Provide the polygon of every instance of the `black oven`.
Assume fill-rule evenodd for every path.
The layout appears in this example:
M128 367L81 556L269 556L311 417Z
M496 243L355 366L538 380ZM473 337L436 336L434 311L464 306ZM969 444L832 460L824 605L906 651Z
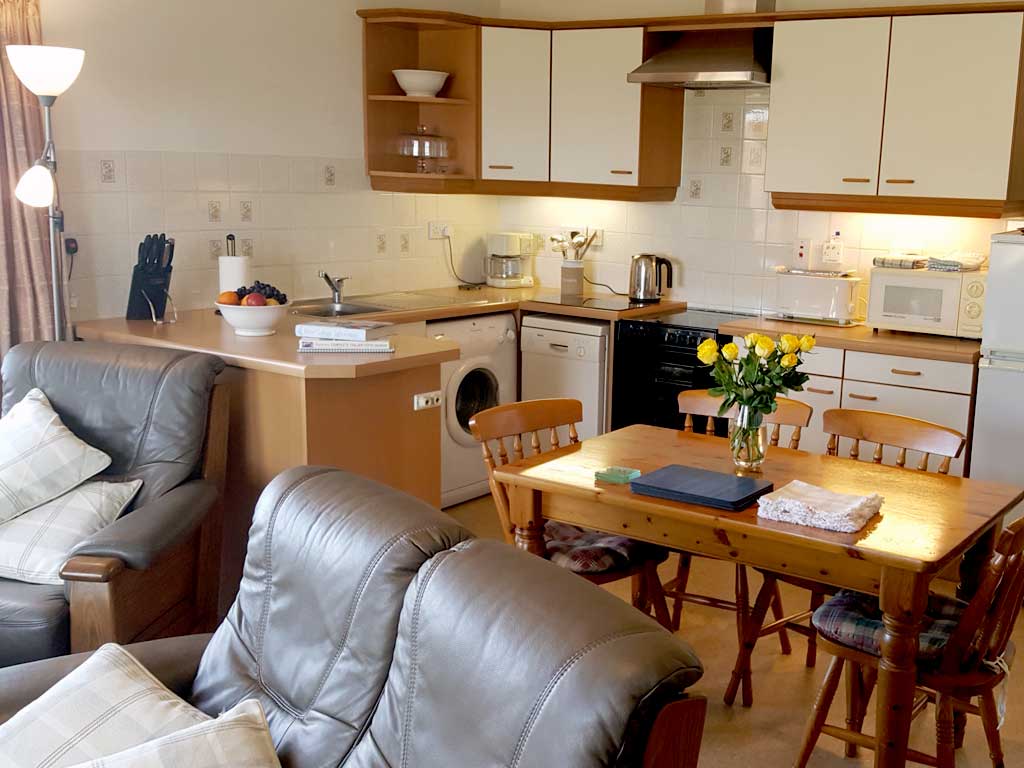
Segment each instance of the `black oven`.
M689 311L646 320L623 320L616 323L612 391L612 428L616 429L638 423L680 429L683 425L683 418L678 411L677 395L684 390L709 388L714 386L710 368L699 361L696 355L697 347L708 338L717 340L720 345L732 339L717 333L718 325L743 316L716 312ZM724 420L716 425L716 432L725 433L727 426ZM695 427L702 431L705 425L702 419L695 419Z

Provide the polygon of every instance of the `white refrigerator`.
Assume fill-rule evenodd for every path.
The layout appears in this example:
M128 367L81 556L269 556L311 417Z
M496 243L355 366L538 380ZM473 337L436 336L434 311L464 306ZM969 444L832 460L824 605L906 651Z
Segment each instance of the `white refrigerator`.
M1019 486L1024 485L1024 234L1016 231L993 235L991 247L983 325L982 356L980 361L972 449L971 478L996 481ZM1007 522L1024 516L1024 505L1020 505L1008 516Z

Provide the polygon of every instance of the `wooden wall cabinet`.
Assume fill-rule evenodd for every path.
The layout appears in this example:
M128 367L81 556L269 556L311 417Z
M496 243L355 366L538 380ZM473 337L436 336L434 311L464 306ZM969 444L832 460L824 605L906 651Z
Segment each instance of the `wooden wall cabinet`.
M1020 75L1024 13L973 13L782 22L775 27L766 185L777 208L973 216L995 218L1024 213L1024 118L1018 119L1022 104Z

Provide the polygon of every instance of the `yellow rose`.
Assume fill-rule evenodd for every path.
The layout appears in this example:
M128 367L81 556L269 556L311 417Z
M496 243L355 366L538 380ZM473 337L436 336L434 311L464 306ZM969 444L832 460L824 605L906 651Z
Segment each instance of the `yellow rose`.
M790 334L785 334L780 337L779 343L779 347L784 354L794 353L800 349L800 339L794 335Z
M799 359L794 353L787 353L780 360L780 365L785 368L793 368L799 364Z
M757 341L755 347L755 352L758 357L765 358L772 354L775 350L775 342L767 336L760 336Z
M734 343L726 343L721 349L721 353L727 362L734 362L739 356L739 347Z
M809 352L816 346L816 341L814 337L810 335L804 335L799 341L801 352Z
M761 335L755 332L747 334L744 338L745 345L750 349L753 349L756 345L757 341L761 338Z
M719 359L719 350L716 340L708 338L697 347L697 356L700 361L707 365L711 365Z

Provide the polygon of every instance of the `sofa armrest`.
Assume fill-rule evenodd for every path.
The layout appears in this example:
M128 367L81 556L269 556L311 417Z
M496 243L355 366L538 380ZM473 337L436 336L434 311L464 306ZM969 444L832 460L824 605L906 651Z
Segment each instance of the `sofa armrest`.
M210 639L210 633L162 639L125 646L148 670L171 690L183 698L188 698L201 657ZM0 723L5 722L24 706L37 698L61 679L84 662L90 656L91 652L53 658L0 669Z
M179 486L126 515L79 544L71 551L72 558L77 560L77 556L118 559L130 569L145 570L163 554L181 542L198 527L217 500L218 492L215 483L205 480L193 480ZM66 565L61 575L67 580L75 580L77 568L69 570ZM87 580L99 581L108 579L92 578Z

